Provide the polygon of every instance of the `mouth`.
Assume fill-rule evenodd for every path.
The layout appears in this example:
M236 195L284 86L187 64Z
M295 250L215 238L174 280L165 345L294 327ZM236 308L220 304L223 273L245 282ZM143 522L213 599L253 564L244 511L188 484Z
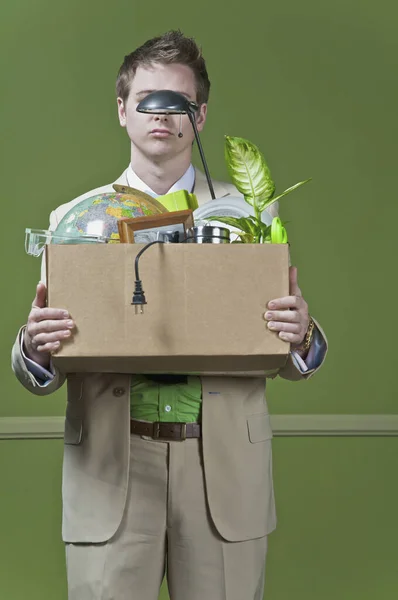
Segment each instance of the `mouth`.
M150 132L150 133L153 137L162 138L166 138L173 135L169 130L165 129L155 129Z

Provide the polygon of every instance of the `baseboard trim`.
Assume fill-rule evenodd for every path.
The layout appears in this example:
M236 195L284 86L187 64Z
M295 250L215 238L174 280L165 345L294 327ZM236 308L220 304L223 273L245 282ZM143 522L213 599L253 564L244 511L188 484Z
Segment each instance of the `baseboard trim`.
M0 439L54 439L63 438L64 428L64 417L59 417L43 416L41 417L6 417L0 418Z
M286 415L271 415L271 423L275 437L309 437L342 436L346 437L359 436L398 436L398 414L356 415L335 414L323 415L316 414L300 415L290 414ZM6 417L0 418L0 440L21 439L59 439L63 438L64 422L64 417Z
M385 436L398 436L398 414L379 414L369 415L347 414L331 414L321 415L317 414L299 415L289 414L287 415L275 415L271 416L271 421L273 430L275 436Z

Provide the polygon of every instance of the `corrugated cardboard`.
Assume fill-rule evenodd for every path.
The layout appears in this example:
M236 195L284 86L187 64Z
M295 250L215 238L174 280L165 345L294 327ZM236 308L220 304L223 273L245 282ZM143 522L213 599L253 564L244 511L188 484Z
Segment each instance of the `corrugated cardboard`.
M73 339L63 344L61 349L54 357L54 363L64 372L177 373L251 375L275 371L285 364L291 346L267 329L263 316L268 300L288 295L288 245L263 244L157 244L147 249L139 261L140 275L147 301L143 314L135 314L135 307L131 305L134 288L134 260L142 244L95 244L91 245L48 245L47 249L48 306L68 309L77 326Z

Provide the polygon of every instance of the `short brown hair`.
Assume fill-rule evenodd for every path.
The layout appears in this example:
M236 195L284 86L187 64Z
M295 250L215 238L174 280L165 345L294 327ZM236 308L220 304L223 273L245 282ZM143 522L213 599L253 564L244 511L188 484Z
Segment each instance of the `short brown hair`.
M119 70L116 85L116 94L126 102L130 92L130 85L138 67L147 67L156 63L165 64L182 64L190 67L193 71L196 83L196 87L197 101L199 105L207 103L210 89L210 82L207 71L205 61L202 55L202 51L194 39L184 36L182 32L178 30L172 30L160 36L150 39L141 46L125 57L122 65Z

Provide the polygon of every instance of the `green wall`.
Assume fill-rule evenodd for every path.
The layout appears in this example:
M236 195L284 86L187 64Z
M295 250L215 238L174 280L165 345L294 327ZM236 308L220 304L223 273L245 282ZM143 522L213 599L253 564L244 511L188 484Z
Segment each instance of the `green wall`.
M276 438L274 442L276 491L279 522L276 532L270 536L265 596L266 600L396 600L398 589L396 526L397 489L396 472L398 447L397 438L331 438ZM0 565L0 598L16 600L67 600L62 545L59 539L60 517L60 465L62 450L62 440L13 441L0 441L0 470L2 479ZM164 588L160 600L169 598Z
M332 2L284 0L189 4L177 0L158 6L124 0L70 0L66 2L15 0L0 5L1 85L0 143L3 225L1 240L2 277L0 346L2 375L0 419L10 417L33 417L63 415L64 390L49 398L33 398L15 380L9 366L10 349L19 326L25 321L39 275L39 261L24 254L24 228L46 228L50 210L81 193L114 180L127 165L129 150L125 132L118 127L113 89L116 72L124 55L153 35L178 27L202 42L213 85L208 123L202 138L212 175L227 178L223 155L223 134L239 135L254 141L264 151L279 190L301 179L313 177L311 184L282 201L281 212L288 225L293 261L299 268L299 281L310 308L326 330L331 348L323 371L304 385L275 380L268 388L272 414L396 414L395 372L397 320L394 300L397 294L394 228L398 215L395 191L397 120L397 5L390 0L336 0ZM396 479L398 448L397 438L276 438L274 446L279 528L270 540L266 597L273 600L331 598L346 600L398 597L398 553L395 540L398 487ZM0 598L66 598L62 545L59 540L61 440L0 440L0 471L3 485L0 501Z

